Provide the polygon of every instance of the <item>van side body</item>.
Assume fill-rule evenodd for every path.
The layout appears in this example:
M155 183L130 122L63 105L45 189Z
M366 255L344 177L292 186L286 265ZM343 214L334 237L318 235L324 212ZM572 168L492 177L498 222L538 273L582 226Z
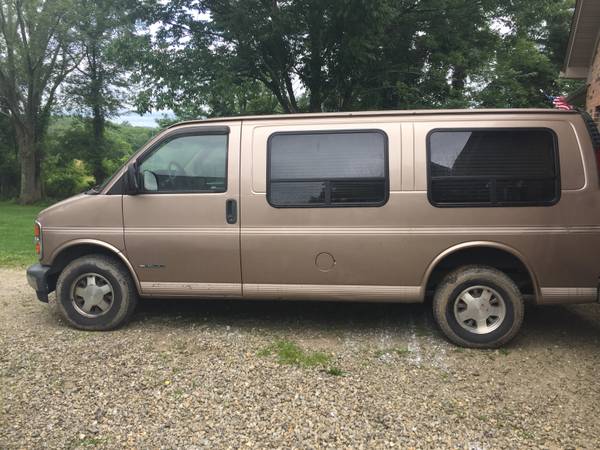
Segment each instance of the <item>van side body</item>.
M72 260L92 252L115 256L127 268L141 297L214 297L259 299L349 300L403 302L424 302L453 268L468 265L486 265L508 274L528 301L538 304L597 302L600 271L600 180L593 142L583 117L578 112L549 110L466 110L312 114L214 119L182 123L163 131L134 155L130 161L141 161L155 149L178 136L199 135L223 135L227 146L226 181L202 192L129 192L126 164L98 194L72 197L43 211L38 218L43 233L40 264L29 279L42 300L53 290L61 270ZM442 143L476 130L499 130L507 134L536 129L553 140L556 152L556 195L551 200L534 204L437 204L432 197L433 180L431 155L434 137ZM294 199L316 181L276 180L271 171L296 172L269 166L290 157L298 167L306 164L284 149L289 136L310 135L307 142L322 134L332 134L343 143L368 138L385 148L385 173L376 173L376 181L361 188L367 197L381 194L381 201L362 204L333 204L331 195L347 200L337 180L323 182L326 199L313 197L302 205L273 204L285 196ZM372 164L371 157L356 166Z

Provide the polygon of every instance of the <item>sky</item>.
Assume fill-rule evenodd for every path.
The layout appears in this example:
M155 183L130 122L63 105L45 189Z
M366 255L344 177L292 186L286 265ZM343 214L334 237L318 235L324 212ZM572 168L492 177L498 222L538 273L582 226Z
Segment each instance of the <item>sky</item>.
M171 111L153 111L153 112L142 115L132 112L125 112L122 114L111 119L111 122L119 124L123 122L127 122L134 126L139 126L143 127L154 128L158 126L156 122L157 119L161 119L165 115L171 117L175 117Z

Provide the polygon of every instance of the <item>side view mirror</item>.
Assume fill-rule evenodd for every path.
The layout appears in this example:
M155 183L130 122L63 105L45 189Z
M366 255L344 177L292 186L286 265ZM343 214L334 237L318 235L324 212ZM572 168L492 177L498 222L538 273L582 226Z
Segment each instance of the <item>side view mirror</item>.
M156 175L154 172L147 170L146 169L143 173L143 189L146 191L150 191L154 192L158 191L158 180Z
M140 190L138 175L137 165L135 162L128 165L127 170L127 193L130 195L136 195Z

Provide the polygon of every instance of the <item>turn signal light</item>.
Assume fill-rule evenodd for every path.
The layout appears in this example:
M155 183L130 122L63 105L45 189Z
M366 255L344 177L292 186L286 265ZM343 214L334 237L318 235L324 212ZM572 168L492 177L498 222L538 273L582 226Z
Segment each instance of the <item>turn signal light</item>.
M41 227L40 223L36 221L34 223L34 234L35 250L37 255L41 257L42 251L41 228Z

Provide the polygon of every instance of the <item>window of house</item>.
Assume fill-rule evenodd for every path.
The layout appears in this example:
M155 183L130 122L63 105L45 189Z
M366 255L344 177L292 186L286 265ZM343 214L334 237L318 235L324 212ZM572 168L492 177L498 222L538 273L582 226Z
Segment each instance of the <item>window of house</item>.
M557 146L555 134L550 129L487 129L435 130L428 135L428 193L431 203L436 206L529 206L554 204L560 198L560 180L558 168Z
M593 119L597 126L600 122L600 106L596 106L594 109L594 112Z
M270 136L268 147L268 175L267 199L273 207L332 207L355 206L382 206L387 200L388 195L387 144L387 137L382 131L356 131L348 132L333 132L279 133Z

